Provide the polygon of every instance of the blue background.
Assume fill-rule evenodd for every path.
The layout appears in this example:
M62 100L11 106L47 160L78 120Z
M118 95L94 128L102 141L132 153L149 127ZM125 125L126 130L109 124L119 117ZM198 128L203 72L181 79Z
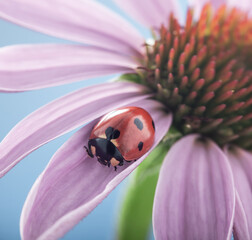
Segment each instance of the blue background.
M23 204L32 185L38 176L43 170L54 153L73 133L73 131L49 143L35 151L23 160L3 178L0 181L0 240L6 239L9 240L16 239L20 239L19 228L19 220ZM8 94L0 93L0 139L1 141L11 128L27 115L47 103L74 90L97 83L103 82L115 76L103 77L63 86L29 92ZM113 239L115 234L117 218L119 214L121 198L126 187L127 179L118 187L87 217L62 239ZM8 45L27 43L61 43L66 41L54 38L23 28L2 20L0 20L0 47ZM149 37L148 31L130 19L109 0L100 1L112 8L121 15L127 18L141 31L144 36Z

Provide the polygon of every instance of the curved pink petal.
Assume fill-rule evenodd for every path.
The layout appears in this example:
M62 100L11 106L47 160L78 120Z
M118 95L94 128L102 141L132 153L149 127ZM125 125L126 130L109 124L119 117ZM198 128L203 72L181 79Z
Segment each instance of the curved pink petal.
M28 154L42 145L55 138L80 126L116 108L148 97L148 95L142 93L145 89L143 86L131 83L123 82L118 82L116 83L108 83L97 85L82 89L73 93L69 94L54 101L37 110L18 123L0 143L0 177L1 177L23 158Z
M133 72L138 65L134 59L106 50L101 49L94 47L88 47L77 45L44 44L42 45L25 45L11 46L0 48L0 91L21 91L30 90L54 86L58 85L86 79L92 77L97 77L102 75L109 74Z
M96 122L96 120L80 130L67 141L57 152L53 157L45 170L37 180L29 194L24 206L21 217L21 235L23 240L38 239L57 239L61 237L82 219L90 213L118 184L142 162L148 153L133 163L126 163L115 172L113 168L109 168L98 163L98 161L89 157L83 148L87 143L92 128ZM171 123L172 117L164 113L164 111L160 110L161 104L152 100L144 100L138 102L133 106L140 106L146 109L152 116L156 126L156 133L154 145L150 151L154 148L163 137L168 130Z
M240 199L241 204L244 210L245 215L246 217L248 230L245 224L240 225L241 219L237 214L234 221L234 227L239 239L252 239L252 173L252 153L248 152L237 147L232 147L230 148L226 148L225 151L227 156L230 161L233 173L235 186ZM249 233L249 238L243 238L240 232L246 232L247 230Z
M0 1L0 17L2 18L43 33L73 41L94 45L126 54L139 55L140 48L144 41L143 37L126 21L118 15L107 8L103 5L95 1L85 0L76 0L72 1L66 0L45 0L41 1L25 0L10 0L6 1Z
M213 7L215 10L219 8L219 7L227 2L227 0L188 0L189 6L194 8L193 9L195 10L195 14L196 18L200 18L199 17L201 13L201 11L205 4L210 3L211 3Z
M219 240L228 240L231 238L233 223L235 204L235 192L232 173L228 160L224 154L215 143L207 139L203 139L198 135L189 135L178 141L170 150L167 155L161 168L155 196L153 211L154 234L156 240L164 240L168 239L179 240L183 239L192 240L212 239Z
M167 24L169 17L170 13L172 13L180 20L181 20L182 14L181 9L179 5L177 0L168 0L170 1L164 0L136 0L138 1L132 0L123 1L121 0L114 0L118 5L120 7L127 13L137 20L138 21L150 28L151 27L160 27L162 23L163 24Z

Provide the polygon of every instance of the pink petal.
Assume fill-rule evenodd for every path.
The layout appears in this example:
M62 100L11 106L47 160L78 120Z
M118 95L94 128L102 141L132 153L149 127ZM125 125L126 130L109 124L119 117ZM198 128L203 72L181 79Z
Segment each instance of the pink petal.
M114 0L118 5L120 7L130 15L138 21L150 28L151 27L160 27L162 23L163 24L167 24L169 17L170 13L173 13L177 18L181 20L182 15L180 6L179 5L177 0L147 0L149 1L143 0L129 0L125 1L119 0Z
M201 13L201 11L205 4L210 3L211 3L213 7L215 10L219 8L219 7L227 2L227 0L188 0L190 7L193 7L195 11L195 14L196 18L200 18L199 17Z
M183 239L192 240L212 239L217 240L228 240L231 238L233 223L235 200L235 192L231 168L226 157L216 144L210 140L206 139L202 139L199 135L189 135L180 140L171 148L162 165L156 191L153 213L154 234L157 240L163 240L168 239L179 240Z
M233 233L234 239L237 240L241 239L244 240L250 240L250 236L249 231L246 214L242 203L240 199L239 195L236 190L236 194L235 213L234 224Z
M144 88L143 86L131 83L123 82L118 82L116 83L107 83L86 88L80 90L60 98L48 104L34 112L18 123L0 143L0 177L1 177L23 158L31 152L49 141L86 123L116 108L148 97L148 95L143 94Z
M131 58L108 51L93 47L88 47L77 45L65 45L45 44L43 45L22 45L0 48L0 91L22 91L48 87L68 83L102 75L118 73L133 72L133 69L137 67L137 63Z
M61 237L82 219L90 213L117 185L141 163L148 154L148 153L135 162L131 163L126 163L115 172L113 168L109 168L98 163L98 161L87 156L83 146L87 144L90 133L92 128L97 121L93 121L75 134L61 147L53 157L47 167L37 180L30 192L24 206L21 217L21 235L23 240L38 239L57 239ZM171 115L167 115L161 110L158 102L150 100L145 100L133 105L144 107L152 116L156 125L156 130L155 143L151 150L158 144L168 130L171 123Z
M242 218L238 216L240 215L235 215L234 223L234 227L239 239L248 239L252 239L252 173L252 153L248 152L237 147L230 148L226 148L226 155L230 161L233 173L235 186L241 203L240 204L244 210L245 216L246 216L247 224L248 229L246 229L246 225L240 223ZM248 232L250 237L244 238L242 232Z
M234 0L226 0L228 5L231 7L236 7L244 11L249 13L251 16L252 12L252 1L250 0L238 0L240 1Z
M89 44L102 47L126 54L130 54L137 55L144 40L138 32L127 22L118 15L105 7L105 6L95 1L85 0L76 0L72 1L66 0L45 0L41 1L25 0L9 0L7 1L0 1L0 17L2 18L43 33L73 41Z

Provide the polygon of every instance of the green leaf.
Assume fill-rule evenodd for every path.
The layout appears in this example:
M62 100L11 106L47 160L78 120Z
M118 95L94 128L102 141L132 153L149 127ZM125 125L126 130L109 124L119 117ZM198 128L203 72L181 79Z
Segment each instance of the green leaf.
M163 145L159 144L152 152L140 165L137 169L132 177L127 193L124 200L122 209L119 217L118 236L118 240L143 240L147 239L151 223L152 215L152 207L154 198L155 190L158 178L160 168L163 160L168 150L167 145Z
M117 80L118 81L128 81L140 84L142 84L142 80L140 75L136 73L132 73L130 74L124 74L120 76Z

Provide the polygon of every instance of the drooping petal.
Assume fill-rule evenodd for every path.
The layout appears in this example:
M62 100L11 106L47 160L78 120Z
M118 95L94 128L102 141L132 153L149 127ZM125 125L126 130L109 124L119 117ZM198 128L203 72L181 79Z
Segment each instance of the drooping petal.
M230 161L233 173L235 186L241 203L240 204L244 210L245 216L246 216L247 224L248 230L245 224L240 225L241 219L238 215L235 216L234 225L235 231L240 239L252 239L252 174L251 176L252 170L252 153L248 152L237 147L233 147L227 148L225 150L227 156ZM249 231L249 238L243 238L242 232L246 232Z
M87 144L91 130L96 121L94 121L80 130L67 141L57 152L53 157L45 170L37 180L29 194L24 206L21 217L21 235L23 240L40 239L57 239L61 237L82 219L90 213L118 184L143 161L148 153L133 163L126 163L115 171L111 168L99 164L97 160L88 157L83 146ZM148 100L144 101L139 101L134 105L143 107L151 114L155 122L156 130L155 142L152 148L153 149L163 137L169 128L171 121L171 115L166 114L160 110L160 105L157 101Z
M197 135L189 135L180 140L170 149L161 169L155 196L153 214L154 234L157 240L164 240L168 239L179 240L183 239L192 240L212 239L219 240L228 240L231 238L233 223L235 200L235 193L232 172L228 160L224 154L215 143L207 139L203 139Z
M225 4L227 0L188 0L189 6L193 8L194 9L196 18L198 18L200 16L202 8L203 8L205 4L210 3L211 3L211 4L215 10L219 8L221 5Z
M238 240L240 239L244 240L248 240L252 239L250 237L248 225L246 214L242 203L239 196L238 192L236 190L236 195L235 212L234 225L233 232L234 240Z
M28 154L42 145L55 138L80 126L116 108L148 97L148 95L143 94L144 88L143 86L135 84L123 82L119 82L115 83L108 83L97 85L82 89L73 93L69 94L54 101L35 111L16 125L2 141L0 144L0 177L1 177L23 158Z
M106 50L101 49L94 47L86 47L78 45L67 45L45 44L43 45L25 45L11 46L0 48L0 91L22 91L48 87L72 82L107 74L124 73L135 71L133 69L137 67L137 63L131 58Z
M182 15L180 7L177 0L168 0L170 1L164 0L137 0L139 1L131 0L124 1L118 0L114 0L118 5L120 7L127 13L137 20L138 21L147 26L148 28L153 27L160 27L162 23L166 25L168 21L170 13L172 13L179 19L181 19Z
M0 17L2 18L43 33L69 40L106 48L126 54L131 54L135 55L139 54L140 47L144 41L140 34L128 23L118 15L97 2L88 0L77 0L73 1L65 0L45 0L41 1L25 0L10 0L6 1L0 1Z

